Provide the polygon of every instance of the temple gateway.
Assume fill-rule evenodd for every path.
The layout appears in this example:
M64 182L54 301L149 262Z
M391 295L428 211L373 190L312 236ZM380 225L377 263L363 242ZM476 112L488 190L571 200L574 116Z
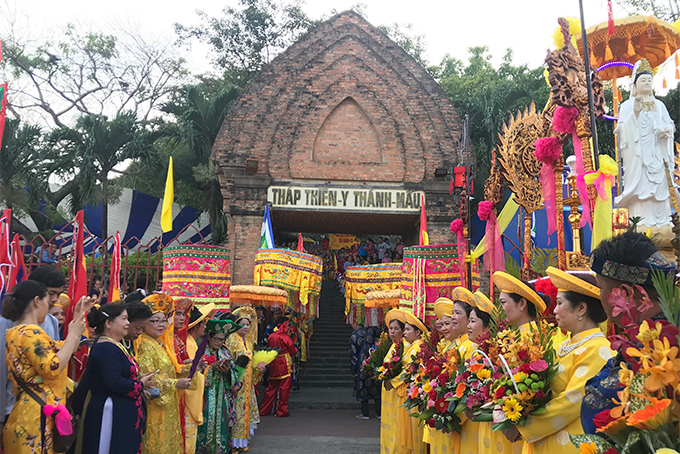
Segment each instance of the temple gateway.
M338 14L315 28L277 57L252 80L228 114L216 139L212 154L224 199L223 209L229 220L228 248L232 251L232 278L234 284L252 284L254 255L258 249L265 203L269 202L274 230L280 232L302 232L401 235L407 244L417 243L421 199L425 200L431 244L450 243L454 240L448 225L458 211L457 195L449 195L449 182L434 174L460 163L461 120L444 91L424 68L390 38L355 12L349 11Z

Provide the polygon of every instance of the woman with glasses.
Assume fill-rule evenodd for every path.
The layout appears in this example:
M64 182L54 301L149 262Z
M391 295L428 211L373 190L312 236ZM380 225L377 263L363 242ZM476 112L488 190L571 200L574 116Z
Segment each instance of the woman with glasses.
M167 316L174 309L173 299L166 294L153 294L142 301L151 309L152 315L148 322L142 335L138 353L140 372L144 374L151 372L156 372L152 380L151 399L148 404L147 428L143 438L143 453L148 454L182 454L184 450L179 412L179 403L178 390L187 389L191 386L191 379L178 377L173 359L175 355L173 347L173 329L168 327ZM187 365L179 376L187 377L189 369Z
M197 454L219 454L231 452L231 426L236 423L235 402L235 390L238 384L238 372L227 349L224 345L228 336L237 331L243 327L230 320L209 320L205 326L208 336L208 345L205 353L209 356L214 356L215 360L205 374L205 384L203 414L203 424L198 427L198 431L196 451Z

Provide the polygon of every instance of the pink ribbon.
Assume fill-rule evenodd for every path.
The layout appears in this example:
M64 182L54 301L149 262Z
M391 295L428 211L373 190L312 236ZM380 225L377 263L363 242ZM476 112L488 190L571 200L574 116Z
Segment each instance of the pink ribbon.
M503 246L497 219L493 211L489 216L486 226L486 232L485 232L488 243L487 251L485 253L484 265L483 270L488 271L492 267L493 271L505 271L505 263Z
M461 286L467 287L467 282L465 270L465 260L467 253L467 247L465 239L463 235L463 221L459 219L455 219L451 224L450 230L456 235L457 241L458 262L460 279L461 279Z
M555 177L551 166L547 164L543 164L540 171L541 183L543 194L544 203L546 208L547 224L548 245L550 245L550 235L557 231L556 220L556 204L555 200L556 198Z
M613 187L615 183L615 178L613 175L601 173L596 171L586 173L586 175L593 173L599 173L599 176L595 179L593 183L601 199L605 201L609 200L609 191L606 190L606 181L608 180L611 186L609 187Z
M578 193L582 209L582 218L579 227L581 229L586 223L592 228L591 208L592 210L591 202L588 196L586 183L584 179L585 170L582 153L582 146L575 129L572 132L572 138L576 160L576 180Z
M45 416L49 418L56 412L58 412L54 418L56 428L61 435L66 436L71 435L73 432L72 424L71 420L71 416L67 408L62 404L55 406L47 404L43 407L43 412Z

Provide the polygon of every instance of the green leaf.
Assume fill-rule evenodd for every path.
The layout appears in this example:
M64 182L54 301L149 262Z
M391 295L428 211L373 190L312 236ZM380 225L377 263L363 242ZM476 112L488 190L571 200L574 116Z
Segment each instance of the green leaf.
M633 446L637 443L642 439L640 431L635 431L631 433L630 434L623 448L620 453L621 454L627 454Z
M494 423L492 430L495 431L500 431L509 429L513 427L514 425L511 421L507 420L501 423L495 424Z
M461 403L460 402L453 412L454 413L460 413L465 411L467 407L465 404Z
M597 454L603 454L607 449L614 448L613 445L603 438L597 435L593 434L584 434L582 435L570 435L570 438L573 445L579 448L581 444L590 442L595 444L597 450Z

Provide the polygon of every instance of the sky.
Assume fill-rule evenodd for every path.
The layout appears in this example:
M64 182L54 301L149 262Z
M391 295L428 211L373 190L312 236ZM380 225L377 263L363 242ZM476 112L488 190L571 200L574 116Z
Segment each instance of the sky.
M329 17L332 11L343 11L358 3L364 4L364 16L374 25L411 24L413 33L424 37L427 51L425 55L430 64L438 64L446 54L464 61L468 58L467 48L474 46L488 46L494 64L498 65L506 49L513 49L514 63L537 67L541 65L549 48L554 47L552 36L557 27L557 17L579 17L579 0L451 0L447 1L435 0L307 0L302 7L311 18ZM104 2L93 0L0 0L0 21L6 21L7 16L12 17L24 33L32 37L49 36L59 32L66 23L73 22L96 29L120 26L138 31L144 36L160 41L174 42L176 38L172 24L196 25L200 23L195 11L200 10L211 16L219 16L225 5L238 6L238 0L120 0ZM189 69L194 75L211 71L209 47L195 44L190 50L181 49L189 63ZM583 0L586 26L592 26L607 20L607 0ZM614 18L626 17L630 14L614 1ZM662 85L659 78L658 95Z
M499 61L507 47L514 49L515 63L536 66L541 64L552 41L551 36L557 26L558 16L579 16L578 0L521 0L517 1L499 0L420 0L416 1L396 0L363 0L365 16L373 25L411 24L415 33L424 36L427 49L427 58L432 63L439 63L446 53L465 61L468 47L483 45L489 46L495 62ZM27 22L31 34L49 34L70 21L99 26L121 23L134 23L146 34L162 39L174 40L173 23L198 24L195 10L201 10L212 16L218 15L225 5L237 6L238 0L217 1L213 0L119 0L106 2L89 0L2 0L0 7L14 11L22 25ZM328 17L332 10L341 11L349 9L361 0L307 0L302 7L313 18ZM593 25L607 20L606 0L583 0L586 24ZM195 70L209 65L205 49L194 49L190 61ZM625 17L627 13L615 5L615 17Z

